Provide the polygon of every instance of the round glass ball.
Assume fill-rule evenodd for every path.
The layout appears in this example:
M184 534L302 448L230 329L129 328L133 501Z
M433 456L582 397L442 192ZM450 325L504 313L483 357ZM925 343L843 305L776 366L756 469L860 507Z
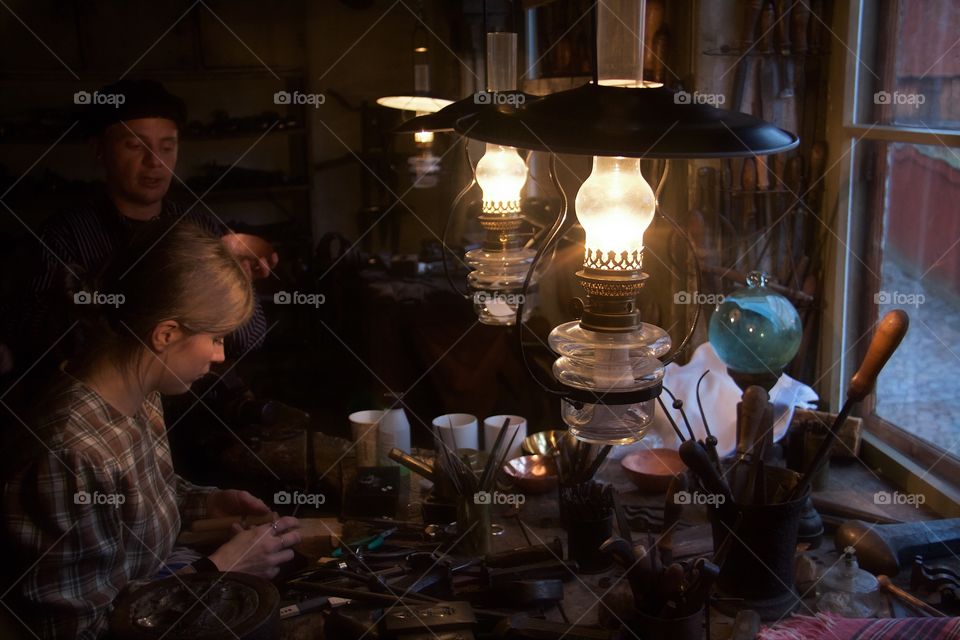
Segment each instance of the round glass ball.
M793 359L799 348L802 336L802 324L796 309L787 298L767 287L767 276L753 271L747 278L747 287L738 290L725 297L722 303L717 305L709 323L709 341L719 357L731 370L753 374L778 373Z

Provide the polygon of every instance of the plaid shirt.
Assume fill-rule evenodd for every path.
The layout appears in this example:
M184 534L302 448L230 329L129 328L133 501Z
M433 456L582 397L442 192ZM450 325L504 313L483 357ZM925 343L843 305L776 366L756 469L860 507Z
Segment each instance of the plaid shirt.
M158 393L151 394L134 417L124 416L85 385L70 379L57 394L46 419L34 430L36 449L8 472L3 493L3 533L6 551L19 565L10 597L14 614L41 638L95 638L107 629L109 614L118 595L133 582L153 577L164 565L182 526L205 515L207 495L216 488L193 486L174 473Z

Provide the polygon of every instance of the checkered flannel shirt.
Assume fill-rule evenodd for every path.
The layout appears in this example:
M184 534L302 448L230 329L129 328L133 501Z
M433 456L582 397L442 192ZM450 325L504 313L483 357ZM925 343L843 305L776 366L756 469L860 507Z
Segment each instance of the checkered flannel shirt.
M115 598L134 582L153 577L164 565L182 526L205 516L207 495L216 488L194 486L174 473L158 392L150 395L136 415L128 418L106 403L96 392L71 379L55 397L53 408L35 431L38 451L9 472L3 490L3 535L9 545L5 550L19 563L15 586L5 600L16 616L41 638L96 638L106 630Z

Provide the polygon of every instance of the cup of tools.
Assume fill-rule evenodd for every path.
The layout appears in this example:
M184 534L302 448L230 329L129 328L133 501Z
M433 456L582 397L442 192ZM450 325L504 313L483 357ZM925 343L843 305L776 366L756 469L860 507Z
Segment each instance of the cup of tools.
M798 530L809 492L809 486L802 495L791 499L783 500L798 482L798 474L787 469L767 466L762 472L764 476L764 499L747 504L717 505L709 509L717 561L721 568L717 583L719 596L716 602L717 609L726 614L733 615L740 609L753 609L765 620L777 620L791 613L799 602L794 585L794 568Z
M579 484L560 487L560 506L561 520L567 532L568 542L568 559L577 562L581 574L592 574L604 572L612 566L613 560L610 555L601 550L601 545L613 534L614 512L610 491L604 491L604 485L594 480Z

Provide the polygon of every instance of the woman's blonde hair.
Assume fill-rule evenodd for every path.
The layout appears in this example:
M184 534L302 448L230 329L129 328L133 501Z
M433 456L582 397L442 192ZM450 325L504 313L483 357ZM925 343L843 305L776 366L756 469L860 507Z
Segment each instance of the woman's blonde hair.
M228 334L247 322L254 312L254 291L249 277L221 240L191 223L172 220L156 220L142 224L126 246L118 250L96 280L96 294L91 310L97 312L100 330L89 336L86 356L91 356L90 347L102 353L105 349L126 363L141 349L149 346L152 332L160 322L174 320L188 333Z

